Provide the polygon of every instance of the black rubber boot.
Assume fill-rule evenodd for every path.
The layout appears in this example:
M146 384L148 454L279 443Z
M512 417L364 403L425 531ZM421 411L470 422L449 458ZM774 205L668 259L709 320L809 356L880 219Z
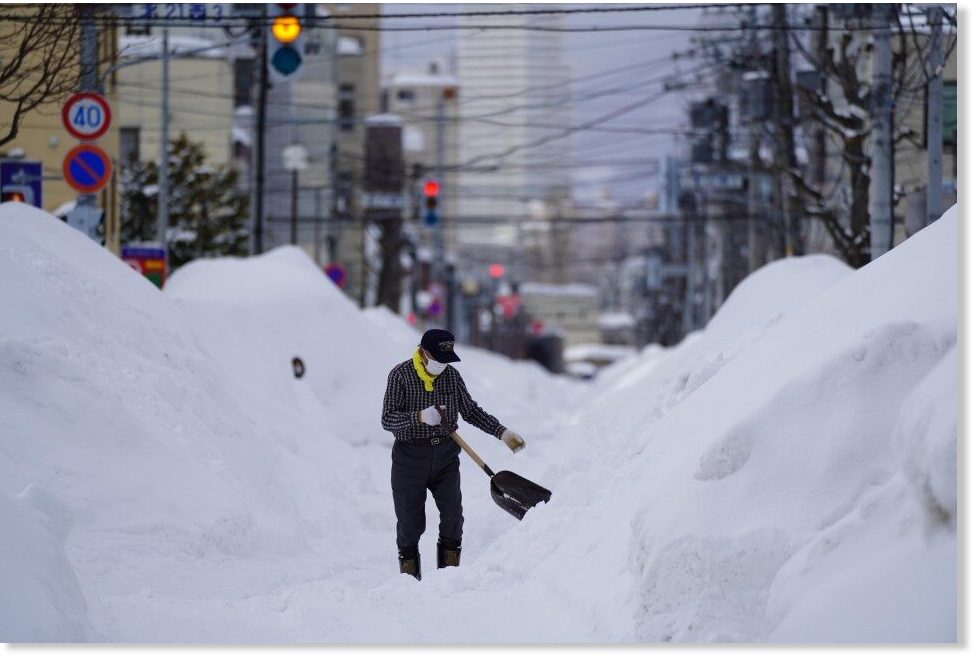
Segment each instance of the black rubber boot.
M437 568L444 568L448 566L458 567L460 563L460 557L461 547L459 541L442 539L438 540L437 549Z
M399 550L399 557L400 573L410 575L414 577L419 581L421 580L421 562L420 555L418 551L418 546Z

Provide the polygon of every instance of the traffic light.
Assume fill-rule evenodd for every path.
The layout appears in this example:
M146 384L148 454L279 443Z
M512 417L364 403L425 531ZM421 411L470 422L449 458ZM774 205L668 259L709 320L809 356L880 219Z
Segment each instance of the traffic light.
M268 66L271 77L279 81L288 81L297 78L303 59L304 22L305 4L283 3L270 5L271 24L268 33Z
M423 184L423 191L425 199L425 207L426 209L424 217L426 224L431 227L435 226L439 221L439 210L438 205L439 199L440 185L438 181L430 179Z

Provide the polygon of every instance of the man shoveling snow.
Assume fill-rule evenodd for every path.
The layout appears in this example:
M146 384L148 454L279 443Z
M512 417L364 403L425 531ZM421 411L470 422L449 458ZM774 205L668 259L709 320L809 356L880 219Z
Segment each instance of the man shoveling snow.
M471 424L503 441L515 453L526 445L518 434L507 429L493 416L485 412L472 398L459 372L447 364L461 361L454 350L455 336L446 330L432 329L425 332L413 357L394 367L389 374L382 410L382 427L396 436L392 454L391 480L397 524L397 537L400 571L421 580L421 565L418 544L426 525L425 506L427 488L433 494L440 516L436 567L459 566L463 520L461 498L459 463L460 446L450 438L457 425L458 414Z

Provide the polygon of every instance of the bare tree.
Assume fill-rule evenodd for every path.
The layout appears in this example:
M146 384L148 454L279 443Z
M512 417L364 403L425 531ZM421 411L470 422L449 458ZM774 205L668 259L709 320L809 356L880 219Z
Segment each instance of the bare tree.
M870 80L863 63L871 54L871 40L848 24L837 40L816 51L806 47L800 38L794 35L792 41L803 58L826 78L828 89L836 91L833 95L822 89L797 88L802 105L809 108L809 120L823 127L840 149L841 171L839 179L832 184L819 184L801 167L791 168L788 173L804 216L821 220L842 258L852 266L859 267L869 262L870 228L869 204L870 158L867 141L872 129L869 110ZM923 69L924 53L918 48L911 50L909 37L897 10L893 17L898 47L893 59L893 106L899 110L901 98L924 82ZM919 135L911 129L901 128L894 133L894 147L905 141L917 143ZM845 194L835 195L841 189Z
M82 5L60 4L8 5L0 16L0 146L13 141L18 135L21 123L25 116L42 105L62 102L70 92L77 91L79 76L79 59Z

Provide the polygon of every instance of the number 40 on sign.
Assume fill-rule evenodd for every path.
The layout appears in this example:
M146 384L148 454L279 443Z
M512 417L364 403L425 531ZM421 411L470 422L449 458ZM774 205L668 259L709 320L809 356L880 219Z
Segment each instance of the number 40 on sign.
M112 117L110 107L105 99L99 94L88 92L83 92L72 95L62 108L62 121L66 130L77 139L84 140L96 140L106 133L110 126Z

